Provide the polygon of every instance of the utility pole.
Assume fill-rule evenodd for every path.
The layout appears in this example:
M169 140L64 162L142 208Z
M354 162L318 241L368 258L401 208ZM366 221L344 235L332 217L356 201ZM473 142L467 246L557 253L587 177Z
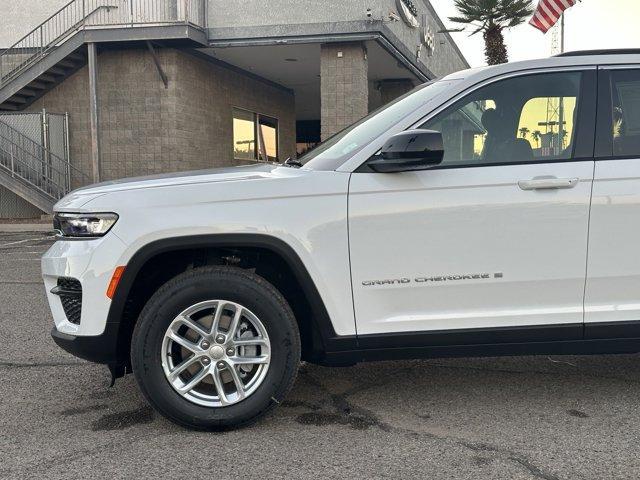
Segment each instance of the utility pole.
M560 154L564 148L565 131L564 108L564 99L561 97L557 98L549 98L547 104L547 124L552 121L556 114L558 119L557 124L559 127L557 133L550 132L552 136L555 137L552 143L556 155ZM564 12L560 17L559 21L551 32L552 36L551 41L551 55L563 54L565 50L564 17Z
M563 97L560 97L559 102L559 119L558 140L557 144L560 150L558 153L559 155L564 149L564 137L565 139L564 130L565 126L564 117L564 101ZM564 53L565 48L565 44L564 37L565 39L564 28L564 12L563 12L560 19L560 53Z

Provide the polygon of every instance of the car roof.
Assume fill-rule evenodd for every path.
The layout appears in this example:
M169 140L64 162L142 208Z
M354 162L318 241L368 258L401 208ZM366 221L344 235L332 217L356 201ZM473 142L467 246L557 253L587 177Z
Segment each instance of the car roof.
M613 55L619 55L640 54L640 49L634 49L630 48L628 49L606 49L586 50L570 51L555 55L555 57L580 56L590 56Z
M446 76L441 80L466 80L474 83L489 78L505 74L528 70L540 69L556 67L588 66L599 65L623 65L640 64L640 49L627 49L623 50L599 50L568 52L552 57L507 63L493 66L487 66L460 71Z

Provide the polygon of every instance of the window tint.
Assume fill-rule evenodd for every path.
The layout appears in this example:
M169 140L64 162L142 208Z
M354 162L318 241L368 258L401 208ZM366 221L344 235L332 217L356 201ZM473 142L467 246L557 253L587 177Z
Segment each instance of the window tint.
M621 156L640 156L640 71L613 71L612 76L613 134L613 145L614 155Z
M499 81L477 90L425 123L421 128L440 131L443 136L445 151L443 166L473 166L557 160L566 160L571 157L574 140L575 122L582 75L579 71L530 75Z

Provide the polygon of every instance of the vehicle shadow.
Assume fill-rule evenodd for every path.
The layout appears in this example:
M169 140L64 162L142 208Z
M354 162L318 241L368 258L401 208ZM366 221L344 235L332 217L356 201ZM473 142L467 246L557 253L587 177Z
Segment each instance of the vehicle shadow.
M474 417L481 429L485 420L495 423L498 416L502 422L519 423L524 417L565 416L585 419L602 415L604 406L620 415L632 415L636 404L632 400L640 396L640 384L636 372L640 355L613 355L607 356L469 358L364 363L351 367L328 368L305 363L301 364L297 381L289 394L268 418L258 424L271 421L291 421L308 426L343 425L358 430L364 430L374 427L388 432L395 427L414 426L418 420L426 426L445 425L451 428L463 427L469 431L465 418ZM151 422L157 417L141 397L132 374L118 380L114 388L108 388L107 372L98 372L92 365L93 382L82 382L87 391L78 393L74 384L75 394L66 400L69 407L60 413L64 416L83 415L90 412L101 412L100 416L91 424L92 430L116 430Z

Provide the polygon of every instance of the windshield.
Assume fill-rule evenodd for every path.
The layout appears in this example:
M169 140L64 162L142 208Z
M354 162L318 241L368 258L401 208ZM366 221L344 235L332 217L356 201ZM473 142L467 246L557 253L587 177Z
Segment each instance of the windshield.
M440 94L445 88L451 85L452 81L438 81L420 85L388 104L376 110L354 124L344 129L298 159L300 164L321 170L338 168L345 161L371 142L383 134L394 125L407 116L421 107L428 101Z

